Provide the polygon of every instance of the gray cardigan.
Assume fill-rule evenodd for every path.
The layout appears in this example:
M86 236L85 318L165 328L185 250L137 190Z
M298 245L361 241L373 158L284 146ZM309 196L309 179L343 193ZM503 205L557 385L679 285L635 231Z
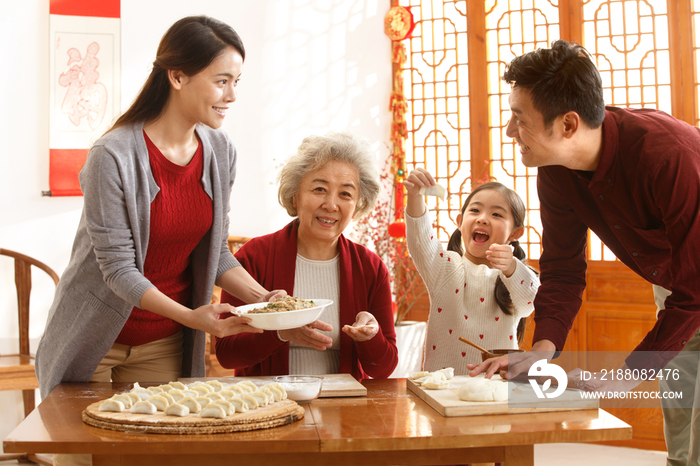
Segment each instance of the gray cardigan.
M84 197L84 205L69 263L60 280L44 333L37 350L35 367L43 399L61 382L87 382L116 339L134 306L138 306L143 293L154 285L142 274L149 239L150 205L159 190L152 175L141 123L115 129L102 137L92 147L80 175L80 182ZM195 129L203 145L203 188L212 200L213 220L211 229L194 249L191 258L193 281L190 307L195 308L209 303L215 282L220 275L239 264L227 248L229 225L228 217L230 192L235 177L236 151L225 133L199 124ZM204 355L205 347L205 332L185 328L182 377L199 377L205 375Z

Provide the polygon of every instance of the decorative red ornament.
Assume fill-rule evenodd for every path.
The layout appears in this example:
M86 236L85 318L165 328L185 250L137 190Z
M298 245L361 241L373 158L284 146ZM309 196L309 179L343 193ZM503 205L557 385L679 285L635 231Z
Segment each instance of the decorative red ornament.
M402 6L394 6L389 11L385 17L384 23L385 27L385 33L394 41L398 41L403 40L409 36L415 25L411 11Z
M388 227L388 232L390 237L397 238L406 238L406 224L402 221L392 223Z

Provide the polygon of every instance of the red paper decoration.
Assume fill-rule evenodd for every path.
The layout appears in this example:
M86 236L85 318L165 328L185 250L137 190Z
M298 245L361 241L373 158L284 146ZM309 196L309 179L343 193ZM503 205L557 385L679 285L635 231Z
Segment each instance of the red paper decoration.
M394 6L389 11L385 17L385 33L394 41L404 40L412 31L415 26L411 12L406 8L402 6Z

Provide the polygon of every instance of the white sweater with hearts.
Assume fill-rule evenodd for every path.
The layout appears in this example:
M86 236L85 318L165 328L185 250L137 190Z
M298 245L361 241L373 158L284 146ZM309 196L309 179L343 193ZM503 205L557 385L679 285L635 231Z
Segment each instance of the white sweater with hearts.
M457 376L469 373L465 365L481 362L480 351L460 341L458 337L464 337L487 349L518 349L516 331L519 319L528 316L534 309L533 301L540 282L534 271L517 260L516 270L511 277L507 277L499 270L476 264L455 252L445 250L432 228L428 213L415 219L406 214L407 245L416 267L427 287L431 304L424 350L423 370L433 371L446 367L453 367ZM514 305L515 316L506 315L497 304L494 294L496 280L499 275L505 283Z

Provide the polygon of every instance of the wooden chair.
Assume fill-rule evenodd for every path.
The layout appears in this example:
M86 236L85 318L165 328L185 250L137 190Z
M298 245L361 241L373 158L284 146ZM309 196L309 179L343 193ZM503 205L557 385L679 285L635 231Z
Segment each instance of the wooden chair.
M22 390L25 417L35 408L35 389L39 387L34 368L34 358L30 351L29 338L30 296L32 284L31 277L31 267L35 266L48 274L57 286L60 277L47 265L37 260L23 254L9 250L0 248L0 256L6 256L14 259L15 283L17 294L19 325L19 354L9 355L0 355L0 390ZM0 461L17 459L21 462L31 461L40 464L49 465L53 463L44 458L33 455L0 455Z

